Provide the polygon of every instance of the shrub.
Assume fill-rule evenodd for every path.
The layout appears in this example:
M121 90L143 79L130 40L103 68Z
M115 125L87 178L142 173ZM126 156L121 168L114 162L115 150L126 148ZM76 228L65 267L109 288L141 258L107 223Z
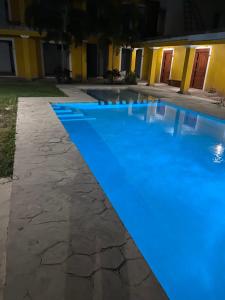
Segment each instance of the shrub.
M109 82L113 83L113 81L121 76L120 71L117 69L112 69L114 70L109 70L104 74L104 78L109 80Z
M61 70L63 69L61 68L60 67L55 69L55 76L58 83L69 83L73 80L72 79L70 75L71 71L68 69Z
M132 85L136 85L137 83L137 77L135 73L133 72L128 72L126 75L125 79L125 83Z

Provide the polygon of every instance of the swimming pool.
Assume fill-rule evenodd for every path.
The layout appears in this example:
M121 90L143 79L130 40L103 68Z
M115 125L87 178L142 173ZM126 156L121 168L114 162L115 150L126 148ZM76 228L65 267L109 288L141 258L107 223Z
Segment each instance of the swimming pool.
M71 139L76 145L110 200L112 204L170 299L175 300L203 300L225 299L225 156L225 122L168 104L164 102L159 103L106 105L92 104L54 104L53 108L69 134Z
M134 102L146 100L154 100L155 98L142 92L134 91L136 90L126 89L121 89L116 88L112 89L86 89L82 91L86 92L89 95L95 98L101 102L109 101L114 103L124 101L130 102Z

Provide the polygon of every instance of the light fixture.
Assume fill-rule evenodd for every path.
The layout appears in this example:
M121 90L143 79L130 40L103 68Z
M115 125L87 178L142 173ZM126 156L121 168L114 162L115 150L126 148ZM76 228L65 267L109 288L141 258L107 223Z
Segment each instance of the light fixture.
M30 38L30 36L28 35L20 35L21 38L26 39Z

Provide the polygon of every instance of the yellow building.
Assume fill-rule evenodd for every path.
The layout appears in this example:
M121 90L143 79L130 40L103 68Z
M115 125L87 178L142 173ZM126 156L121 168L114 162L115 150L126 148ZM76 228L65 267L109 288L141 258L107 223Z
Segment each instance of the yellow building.
M43 77L49 77L54 76L54 72L61 62L60 54L61 50L61 46L53 42L45 42L38 32L27 29L24 23L24 17L26 4L26 0L9 0L0 2L0 76L11 76L28 79L33 79ZM120 69L120 49L114 49L110 46L100 50L96 38L91 38L87 41L84 41L82 45L76 47L73 45L66 51L65 66L71 70L73 80L81 80L85 81L89 77L102 77L106 71L113 68Z
M143 44L144 52L144 64L146 64L143 70L142 79L147 80L150 85L153 85L160 82L172 85L179 86L181 93L187 93L190 88L194 88L209 91L217 91L217 92L225 95L225 32L221 32L217 33L213 33L193 35L173 38L150 41Z
M128 49L114 49L111 45L100 50L96 38L91 38L78 47L72 46L68 49L65 61L67 68L71 70L72 78L79 81L85 81L89 78L94 77L102 77L106 70L110 70L114 68L124 71L129 63L131 66L131 70L136 72L138 78L147 81L150 86L160 82L180 87L180 93L187 93L190 88L216 91L225 95L225 32L194 35L166 39L152 40L138 44L134 50ZM60 62L60 46L52 42L45 42L38 32L33 31L26 28L24 22L24 13L27 0L10 0L0 2L8 4L0 9L0 76L15 76L20 78L31 79L43 77L50 77L54 75L54 70Z

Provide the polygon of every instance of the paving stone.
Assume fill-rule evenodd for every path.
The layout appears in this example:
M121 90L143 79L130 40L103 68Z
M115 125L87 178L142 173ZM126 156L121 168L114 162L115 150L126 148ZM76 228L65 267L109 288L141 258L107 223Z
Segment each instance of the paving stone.
M75 275L79 277L90 277L94 270L94 265L92 260L89 256L85 255L73 255L67 260L66 265L67 265L66 270L68 271L65 271L69 274Z
M63 263L72 253L72 252L68 244L68 243L63 242L59 242L57 243L56 243L47 249L41 256L41 264L44 265L51 265Z
M123 260L133 258L138 252L129 240L130 237L95 178L85 163L75 145L71 143L68 136L49 103L54 102L60 102L58 98L31 98L19 98L18 112L14 178L12 186L10 219L8 233L6 287L4 300L47 300L51 299L58 300L82 299L89 300L119 299L130 300L133 295L140 295L140 300L145 290L150 294L152 286L156 286L154 293L161 295L161 288L142 257L137 261ZM61 102L89 101L94 99L72 86L71 93L75 93L77 97L69 98L60 98Z
M150 277L150 272L149 268L144 260L141 258L142 259L129 260L123 265L120 271L120 272L123 282L127 284L132 286L139 285L145 280L146 280L149 275Z
M124 261L124 258L121 253L119 248L111 248L96 254L95 261L97 266L103 268L115 270L119 268Z
M80 278L79 277L67 276L66 285L66 295L65 300L93 300L93 288L92 283L90 279Z
M10 178L4 178L0 179L0 300L3 300L3 289L5 282L6 259L6 249L7 235L7 231L9 219L9 215L10 197L11 193L12 181Z
M93 278L94 291L93 296L93 300L107 299L108 300L116 300L114 299L120 300L129 299L129 294L126 288L124 287L119 275L114 272L107 270L98 270L100 271L96 272Z

